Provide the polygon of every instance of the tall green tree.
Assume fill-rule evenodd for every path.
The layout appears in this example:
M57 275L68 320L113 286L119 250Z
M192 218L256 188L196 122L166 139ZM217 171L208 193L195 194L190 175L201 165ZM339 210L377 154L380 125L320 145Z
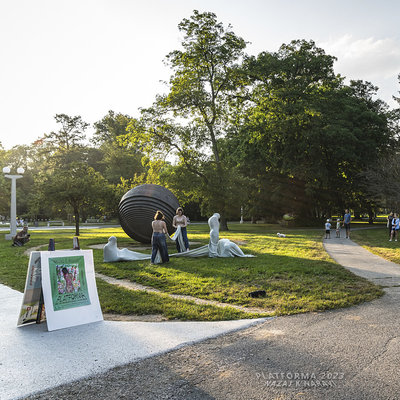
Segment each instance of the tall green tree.
M106 194L107 184L102 175L86 164L81 162L72 162L64 168L57 169L46 179L42 188L44 196L48 199L48 203L62 207L70 207L74 215L75 221L75 235L79 237L80 231L80 218L83 210L88 207L97 206L98 209L101 209L103 199Z
M283 46L275 53L262 52L258 57L249 57L244 66L244 72L248 77L248 91L244 92L238 119L240 137L234 139L234 148L238 149L235 154L238 159L242 156L242 164L253 154L257 154L264 167L258 169L257 179L267 179L273 186L267 189L277 200L281 191L280 204L306 219L331 213L333 205L341 208L355 201L358 189L357 175L379 157L380 151L390 144L391 133L388 127L387 110L382 102L372 100L376 90L371 84L358 81L345 86L342 78L334 73L333 65L335 58L326 54L311 41L297 40ZM289 198L285 186L292 194Z
M103 199L107 196L108 184L101 174L88 164L88 158L90 150L85 141L86 137L85 132L89 125L79 116L72 117L65 114L57 114L55 120L62 125L59 130L46 135L42 141L37 144L36 152L39 158L45 160L36 180L33 207L37 207L39 203L44 204L55 213L60 209L64 214L66 210L71 210L75 217L75 234L79 236L80 216L85 217L88 210L100 210L104 205Z
M142 164L143 155L137 147L124 143L123 139L127 133L127 128L132 119L130 116L109 111L107 115L94 124L95 130L92 141L101 155L101 159L94 167L103 174L110 184L116 186L121 183L121 178L124 180L134 180L134 177L145 173L146 169Z
M222 23L218 22L215 14L208 12L201 13L195 10L193 15L178 25L179 31L183 34L182 49L173 51L166 56L166 63L173 71L169 83L168 94L158 96L152 108L143 110L141 121L132 121L128 129L130 142L143 146L150 158L161 157L172 153L177 159L178 165L197 178L191 182L202 182L198 186L185 189L194 193L200 193L204 212L221 212L221 229L227 229L226 220L232 206L229 190L232 186L232 172L228 167L221 148L228 124L228 99L236 93L240 82L239 67L247 43L232 31L230 26L225 28Z

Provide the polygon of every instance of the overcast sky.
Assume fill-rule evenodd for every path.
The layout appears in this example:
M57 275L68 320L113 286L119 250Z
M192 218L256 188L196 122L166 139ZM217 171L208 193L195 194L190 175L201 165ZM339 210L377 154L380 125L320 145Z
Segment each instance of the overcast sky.
M171 72L162 62L170 51L180 48L181 38L177 26L183 18L190 17L194 9L214 12L225 25L231 24L235 33L250 42L245 52L255 55L262 51L276 51L281 45L295 39L313 40L329 54L338 57L334 70L347 78L368 80L380 88L378 95L391 106L396 106L391 97L400 91L397 76L400 72L400 1L392 0L218 0L0 0L0 141L6 149L18 144L28 144L58 127L54 120L55 114L64 113L71 116L80 115L87 122L93 125L111 110L138 117L138 108L151 106L156 94L165 90L159 80L168 80Z

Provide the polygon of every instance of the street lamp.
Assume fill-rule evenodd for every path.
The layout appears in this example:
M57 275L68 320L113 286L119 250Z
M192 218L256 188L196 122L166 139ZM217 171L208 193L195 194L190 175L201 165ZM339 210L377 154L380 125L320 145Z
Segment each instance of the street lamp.
M10 167L4 167L3 170L5 177L11 179L11 196L10 219L10 234L6 234L5 237L6 240L11 240L16 234L16 180L23 177L22 174L26 171L22 168L17 168L18 175L8 175L11 171Z

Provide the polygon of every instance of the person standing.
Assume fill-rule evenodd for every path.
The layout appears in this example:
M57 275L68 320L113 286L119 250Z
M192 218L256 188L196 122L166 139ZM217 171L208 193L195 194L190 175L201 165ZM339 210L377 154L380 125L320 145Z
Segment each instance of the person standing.
M338 217L336 224L336 238L340 238L340 236L341 222L339 218Z
M176 240L176 245L178 253L179 252L189 251L189 244L187 234L187 229L188 221L187 217L183 214L183 209L179 206L176 211L176 215L173 218L172 225L176 230L179 225L181 227L181 231L184 244L185 248L181 250L181 247L179 243L179 240Z
M152 238L152 248L151 263L154 265L157 254L158 250L159 251L163 263L168 262L169 258L167 246L166 241L167 228L162 211L158 210L156 213L152 222L152 227L153 231Z
M390 213L387 218L387 225L389 233L389 239L391 238L392 228L393 212L390 212Z
M392 229L391 236L389 240L390 241L392 241L393 237L395 237L395 241L399 240L398 239L398 234L400 227L400 220L397 215L398 214L394 213L392 221Z
M331 226L330 221L328 218L325 224L325 239L330 238L330 232Z
M344 225L346 233L346 238L350 239L350 230L351 214L348 209L345 210L344 221Z

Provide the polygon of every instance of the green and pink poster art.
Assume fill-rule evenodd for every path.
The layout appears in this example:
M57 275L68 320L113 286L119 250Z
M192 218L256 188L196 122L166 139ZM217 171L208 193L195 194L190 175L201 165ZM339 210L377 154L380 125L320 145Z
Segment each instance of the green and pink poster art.
M92 250L58 250L54 251L40 251L41 259L42 286L44 302L46 311L46 318L47 326L49 331L85 324L102 321L103 318L97 291Z
M84 306L91 304L88 289L85 270L85 261L83 255L78 256L60 257L49 258L49 267L51 287L53 306L54 311L66 310L66 309Z

